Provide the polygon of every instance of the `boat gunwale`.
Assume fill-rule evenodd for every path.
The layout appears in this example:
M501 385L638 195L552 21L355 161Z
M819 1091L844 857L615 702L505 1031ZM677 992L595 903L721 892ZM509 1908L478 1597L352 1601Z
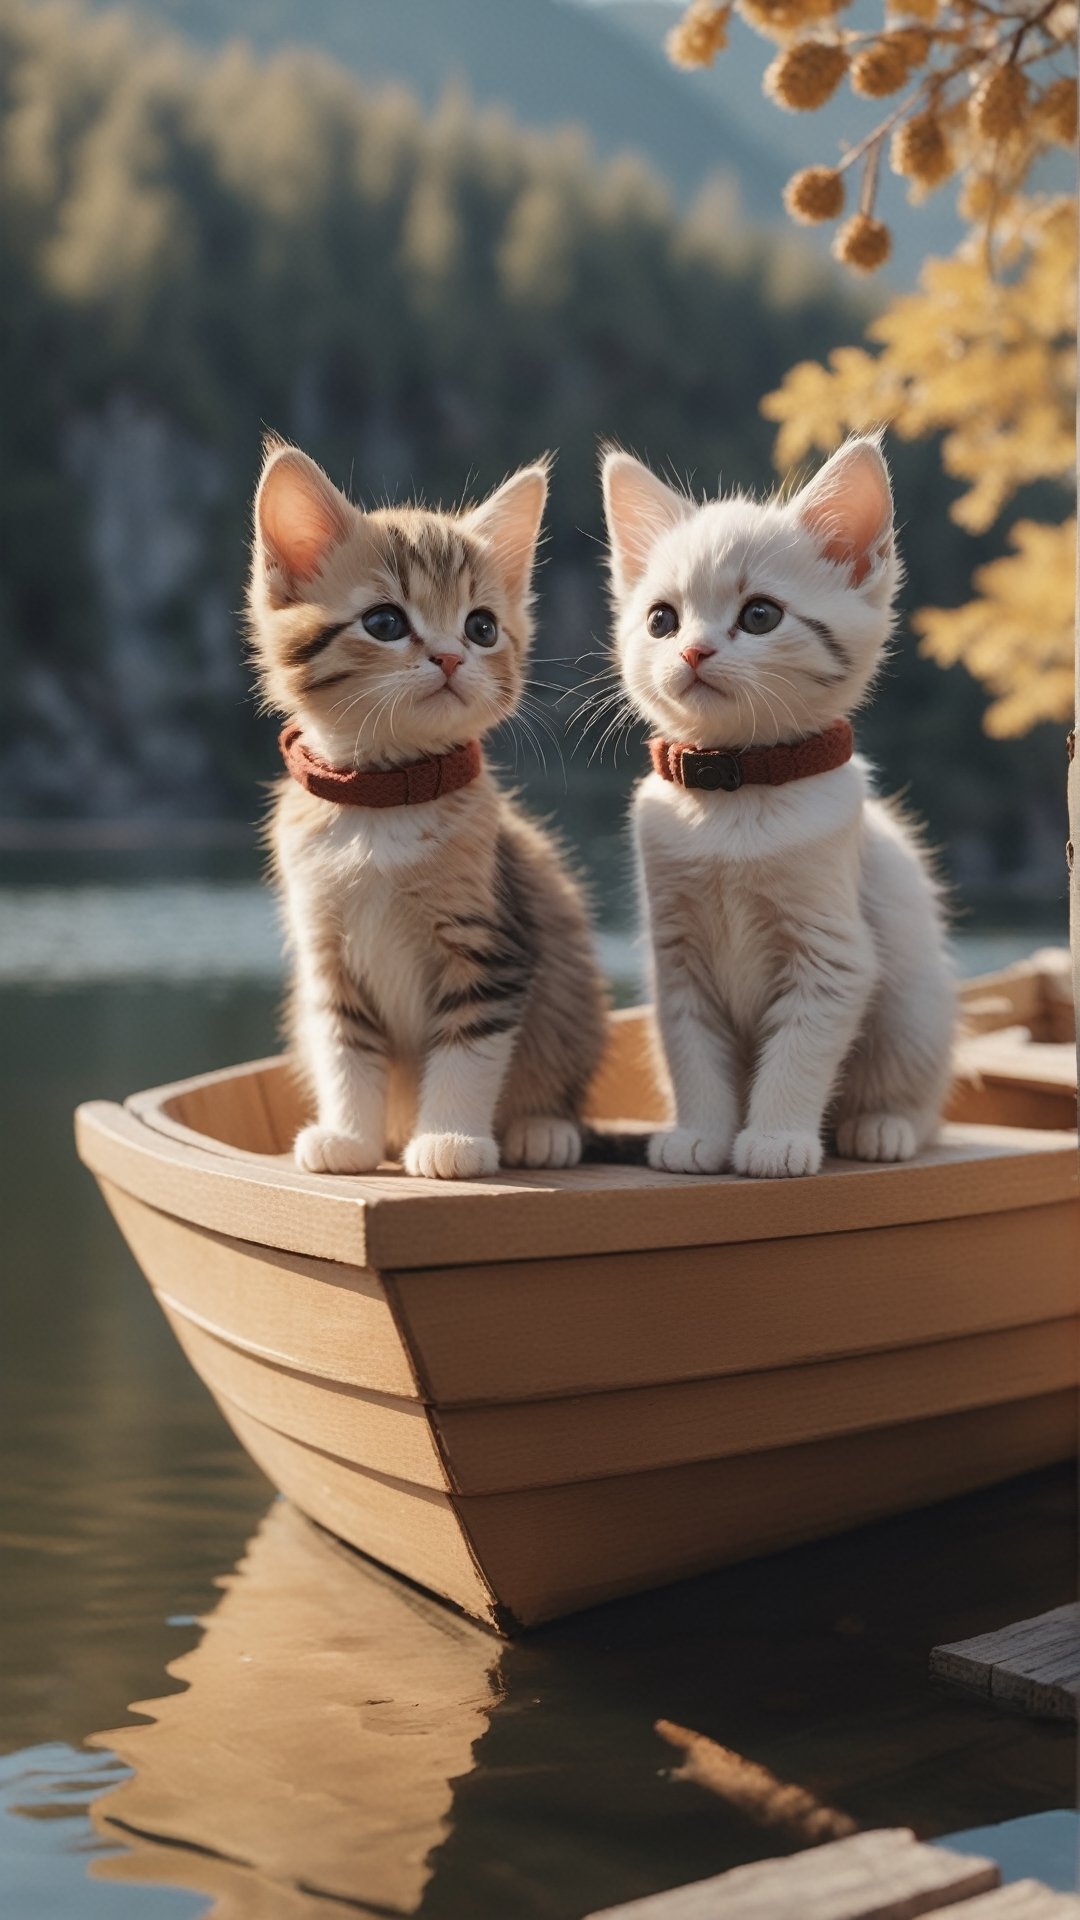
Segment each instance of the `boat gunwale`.
M661 1175L621 1166L580 1168L553 1175L507 1173L484 1182L432 1183L400 1174L330 1177L302 1173L287 1162L239 1150L230 1157L159 1131L129 1107L102 1101L84 1103L76 1112L78 1151L89 1168L163 1213L246 1242L363 1266L385 1273L596 1254L726 1245L1017 1210L1075 1198L1080 1188L1075 1132L947 1123L941 1143L906 1164L832 1161L810 1181L763 1182L731 1175L695 1176Z

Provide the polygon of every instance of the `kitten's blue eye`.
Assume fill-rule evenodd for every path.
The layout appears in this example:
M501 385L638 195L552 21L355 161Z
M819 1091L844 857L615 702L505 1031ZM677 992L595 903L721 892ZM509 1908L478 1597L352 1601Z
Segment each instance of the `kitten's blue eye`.
M762 635L775 629L783 618L783 608L770 599L758 597L749 601L741 608L736 625L750 635Z
M476 645L487 648L494 646L498 637L498 627L495 618L487 609L479 608L472 611L467 615L464 625L465 636Z
M401 608L391 603L374 607L363 614L361 624L370 637L381 642L392 642L408 637L411 630L407 617Z
M655 638L666 637L678 631L680 623L678 615L674 607L667 603L659 603L651 608L647 618L647 629L650 635Z

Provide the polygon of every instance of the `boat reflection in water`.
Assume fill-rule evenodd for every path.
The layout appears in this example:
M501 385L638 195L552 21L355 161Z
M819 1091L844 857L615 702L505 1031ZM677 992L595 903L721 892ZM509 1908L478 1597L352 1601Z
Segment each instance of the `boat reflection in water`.
M214 1920L310 1920L341 1900L373 1913L413 1914L430 1876L430 1856L446 1835L455 1780L470 1770L473 1750L495 1705L500 1645L492 1636L339 1546L279 1499L272 1505L235 1572L223 1578L224 1596L205 1621L201 1643L167 1668L183 1690L133 1706L151 1720L95 1736L135 1771L91 1810L101 1836L128 1849L94 1862L95 1877L182 1887L214 1896Z
M136 1708L151 1720L95 1737L134 1772L95 1801L91 1817L110 1850L89 1867L99 1879L174 1888L178 1910L228 1920L328 1920L343 1911L431 1920L570 1920L784 1850L799 1838L757 1823L743 1802L672 1778L672 1749L653 1731L660 1718L697 1730L865 1826L910 1825L923 1837L1070 1805L1075 1781L1072 1727L1003 1721L979 1699L933 1684L927 1669L929 1647L1059 1604L1075 1589L1075 1470L1069 1465L574 1617L507 1643L333 1541L281 1500L274 1502L204 1625L201 1643L167 1669L180 1690Z

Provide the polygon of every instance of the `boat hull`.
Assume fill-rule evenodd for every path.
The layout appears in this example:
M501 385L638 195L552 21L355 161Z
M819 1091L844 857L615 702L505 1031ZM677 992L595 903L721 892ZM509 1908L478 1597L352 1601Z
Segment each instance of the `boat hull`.
M187 1355L252 1458L307 1514L358 1549L505 1631L968 1490L1057 1460L1076 1451L1080 1224L1075 1136L1044 1124L1062 1115L1060 1088L1051 1085L1039 1128L954 1124L936 1147L905 1168L833 1163L815 1180L777 1183L669 1176L618 1166L507 1175L458 1187L415 1181L393 1169L367 1179L326 1180L296 1172L285 1152L299 1109L284 1066L272 1061L79 1111L79 1145ZM594 1093L594 1113L652 1119L658 1104L639 1017L624 1021ZM969 1114L978 1089L961 1089Z

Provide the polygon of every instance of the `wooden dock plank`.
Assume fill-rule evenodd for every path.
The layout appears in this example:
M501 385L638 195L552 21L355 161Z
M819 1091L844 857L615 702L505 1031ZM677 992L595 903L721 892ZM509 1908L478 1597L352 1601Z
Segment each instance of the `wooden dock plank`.
M881 1829L862 1833L799 1854L738 1867L722 1875L589 1916L589 1920L908 1920L964 1902L999 1886L999 1868L991 1861L920 1843L909 1829Z
M1033 1715L1067 1719L1080 1718L1080 1603L1072 1602L1042 1614L967 1640L934 1647L930 1657L930 1671L936 1678L1015 1706Z
M1080 1896L1057 1892L1035 1880L1026 1879L996 1889L965 1904L963 1910L964 1920L1080 1920Z

